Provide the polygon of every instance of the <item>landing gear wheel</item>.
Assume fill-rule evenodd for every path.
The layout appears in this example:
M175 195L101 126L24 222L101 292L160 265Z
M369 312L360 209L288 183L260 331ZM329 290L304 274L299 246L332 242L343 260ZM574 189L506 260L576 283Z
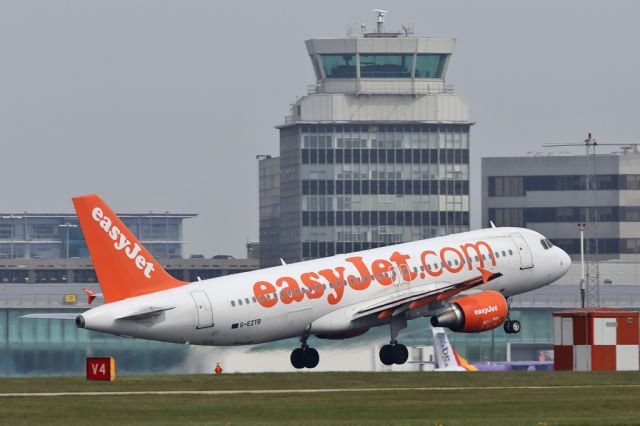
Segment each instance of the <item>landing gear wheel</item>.
M384 365L389 365L387 366L394 364L394 353L393 346L391 345L386 345L382 346L379 352L379 356L380 360Z
M402 344L397 344L392 346L393 350L393 357L394 363L400 365L405 363L408 359L408 350L406 346Z
M292 351L290 358L291 363L293 367L297 369L301 369L305 367L306 361L306 355L304 350L300 348L297 348Z
M504 331L508 334L515 334L519 333L521 329L521 325L519 321L515 320L506 320L503 325Z
M308 348L302 352L304 352L305 363L305 367L310 369L314 368L318 365L319 361L319 355L318 351L314 348Z

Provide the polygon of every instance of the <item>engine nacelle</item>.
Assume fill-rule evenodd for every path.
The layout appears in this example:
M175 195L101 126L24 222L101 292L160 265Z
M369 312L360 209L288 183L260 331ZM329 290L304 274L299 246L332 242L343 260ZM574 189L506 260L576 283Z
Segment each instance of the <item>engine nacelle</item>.
M485 291L473 295L460 297L451 303L449 308L443 313L431 317L431 324L435 327L446 327L453 331L475 333L493 329L500 326L506 319L508 310L507 303L503 295L496 291Z

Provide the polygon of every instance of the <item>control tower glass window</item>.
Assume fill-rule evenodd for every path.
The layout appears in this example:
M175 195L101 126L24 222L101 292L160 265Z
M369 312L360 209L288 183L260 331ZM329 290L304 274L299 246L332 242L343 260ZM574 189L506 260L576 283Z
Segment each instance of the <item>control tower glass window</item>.
M322 62L326 77L329 78L356 78L356 59L354 54L328 54L326 55L321 55Z
M362 78L411 78L411 70L413 63L413 55L389 54L384 55L372 54L374 55L364 54L360 54L360 72Z
M442 78L447 55L443 54L418 54L416 61L415 78Z

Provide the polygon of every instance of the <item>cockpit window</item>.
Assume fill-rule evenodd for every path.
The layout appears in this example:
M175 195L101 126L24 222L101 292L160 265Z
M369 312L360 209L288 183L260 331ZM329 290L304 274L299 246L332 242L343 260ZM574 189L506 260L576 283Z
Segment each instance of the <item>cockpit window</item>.
M545 250L550 248L554 246L553 245L549 240L545 238L540 240L541 244L544 248Z

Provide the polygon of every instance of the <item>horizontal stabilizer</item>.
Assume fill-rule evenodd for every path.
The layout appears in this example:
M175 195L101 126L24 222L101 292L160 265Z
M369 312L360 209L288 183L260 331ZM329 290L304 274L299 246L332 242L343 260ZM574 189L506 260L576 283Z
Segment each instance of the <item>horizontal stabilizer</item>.
M117 318L117 319L122 320L139 320L150 319L166 311L174 309L176 307L148 307L131 314Z
M68 312L64 312L58 313L52 312L50 313L43 313L29 314L21 316L20 318L35 319L51 319L70 320L74 320L82 313L74 312L72 313Z

